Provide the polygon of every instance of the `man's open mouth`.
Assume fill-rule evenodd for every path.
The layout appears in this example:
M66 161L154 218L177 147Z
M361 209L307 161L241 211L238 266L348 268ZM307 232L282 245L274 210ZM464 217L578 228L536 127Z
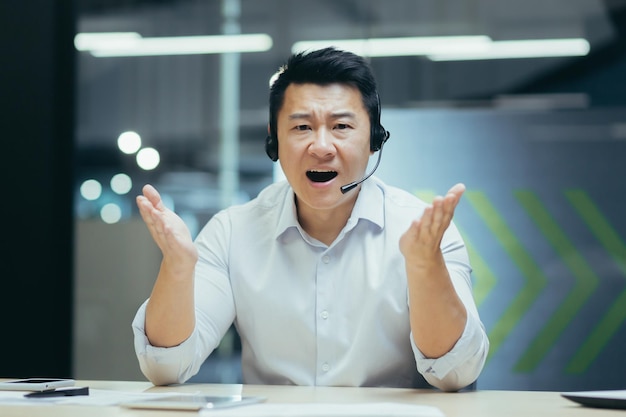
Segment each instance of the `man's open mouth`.
M339 174L335 171L307 171L306 176L312 181L321 183L329 181L336 177Z

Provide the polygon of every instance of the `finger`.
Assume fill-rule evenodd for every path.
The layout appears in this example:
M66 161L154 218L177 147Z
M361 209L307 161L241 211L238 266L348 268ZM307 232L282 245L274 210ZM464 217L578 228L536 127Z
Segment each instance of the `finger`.
M148 227L152 235L155 240L159 238L159 235L163 234L166 227L165 223L167 214L166 209L160 211L154 207L152 202L144 196L137 196L136 199L140 214L145 223Z
M465 191L465 184L460 183L453 186L448 192L444 198L444 203L443 203L445 214L446 219L446 223L450 222L453 216L455 210L462 196Z
M460 200L466 189L464 184L460 183L452 187L448 192L446 196L450 198L454 204L454 206L456 206Z
M150 212L153 207L149 200L141 195L136 197L136 203L140 214L145 223L153 223Z
M429 235L433 221L433 217L434 209L432 204L424 209L423 213L417 225L416 239L421 239Z
M157 210L163 211L165 208L160 195L158 191L150 184L146 184L142 189L143 194L152 204Z
M441 233L441 226L444 219L445 210L444 207L445 200L442 196L438 196L433 199L432 208L432 220L429 226L429 238L437 238Z
M158 226L160 222L160 218L158 214L148 199L142 196L137 196L137 203L139 210L139 212L152 237L156 242L159 237L160 229L163 229Z
M459 196L454 194L448 194L444 199L442 206L442 223L447 227L451 220L454 214L454 212L459 201Z
M462 183L457 183L448 190L447 194L454 194L459 196L463 194L464 193L466 188L464 184Z
M450 188L444 197L436 197L433 201L433 219L429 229L431 237L439 241L452 220L456 206L465 190L465 184L459 183Z

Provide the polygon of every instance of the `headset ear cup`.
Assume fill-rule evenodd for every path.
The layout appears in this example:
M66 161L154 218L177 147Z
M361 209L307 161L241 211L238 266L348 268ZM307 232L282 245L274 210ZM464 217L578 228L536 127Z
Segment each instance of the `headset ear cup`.
M276 139L272 136L268 135L266 138L265 148L266 152L270 159L274 162L278 160L278 143Z
M388 139L389 135L388 131L386 131L382 125L378 124L372 128L371 137L371 144L370 149L374 152L379 151L386 140Z
M389 139L390 133L382 126L380 122L381 118L381 107L380 98L377 91L376 93L377 109L376 119L371 118L372 122L370 140L370 148L373 153L380 150L385 142Z

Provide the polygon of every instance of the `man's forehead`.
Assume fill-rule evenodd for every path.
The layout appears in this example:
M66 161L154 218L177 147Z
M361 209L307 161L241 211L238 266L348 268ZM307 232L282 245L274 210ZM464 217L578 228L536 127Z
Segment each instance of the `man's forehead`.
M302 105L306 106L306 103L314 101L321 103L337 103L341 108L343 102L345 104L351 103L349 108L353 109L355 104L358 102L365 111L365 107L363 97L359 89L349 84L338 83L326 84L316 84L312 83L298 84L292 83L286 89L282 107L287 103L292 104L303 100Z

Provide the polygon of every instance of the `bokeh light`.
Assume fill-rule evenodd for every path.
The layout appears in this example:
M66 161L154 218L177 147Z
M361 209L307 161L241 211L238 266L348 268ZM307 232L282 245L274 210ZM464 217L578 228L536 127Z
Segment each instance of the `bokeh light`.
M132 188L132 179L128 175L123 173L120 173L113 176L110 183L111 188L116 194L123 195L128 193Z
M126 154L132 154L136 152L140 149L141 145L141 138L137 132L131 131L126 131L119 135L117 142L119 149Z
M160 156L157 150L153 148L143 148L137 153L136 160L139 167L145 170L153 170L159 165L160 161Z
M90 179L83 182L80 187L80 192L81 196L87 200L92 201L97 199L101 196L102 192L102 188L101 183L94 179Z
M101 218L105 223L110 224L118 223L122 216L122 210L117 204L113 203L109 203L104 205L100 211Z

